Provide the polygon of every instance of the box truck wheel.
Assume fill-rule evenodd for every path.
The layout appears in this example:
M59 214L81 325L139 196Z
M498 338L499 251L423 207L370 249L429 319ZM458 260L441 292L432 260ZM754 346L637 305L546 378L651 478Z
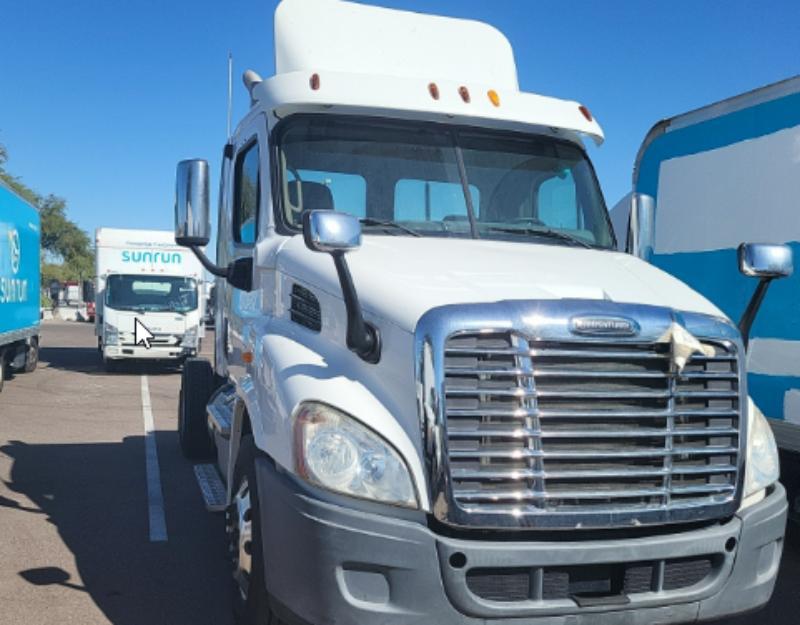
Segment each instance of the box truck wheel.
M226 528L233 568L232 599L235 622L239 625L285 625L271 610L265 585L264 565L261 536L260 513L255 471L255 459L256 449L252 435L247 435L242 438L235 468L232 487L233 499L226 511Z
M2 392L6 375L7 373L7 369L6 356L4 350L0 349L0 392Z
M27 348L25 363L23 371L27 373L33 372L37 367L39 359L39 348L38 337L31 337L30 342Z
M208 360L196 358L190 358L185 361L182 372L182 380L179 398L178 430L180 447L185 457L192 459L198 459L207 458L213 455L214 449L213 442L208 432L206 410L207 403L215 388L215 380L211 366Z

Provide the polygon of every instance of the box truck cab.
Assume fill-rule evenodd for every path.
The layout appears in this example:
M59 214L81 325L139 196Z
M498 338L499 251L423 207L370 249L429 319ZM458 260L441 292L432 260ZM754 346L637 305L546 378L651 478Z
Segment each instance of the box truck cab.
M96 297L95 330L105 365L110 368L120 361L130 359L180 362L198 353L201 339L206 333L202 321L204 315L203 272L202 266L191 252L176 245L173 232L101 228L96 231Z
M189 359L183 371L177 430L185 455L209 460L195 468L209 508L225 511L233 578L234 611L239 623L430 625L688 622L742 612L764 604L772 592L781 553L786 508L772 432L748 396L743 335L719 308L675 278L630 254L619 253L584 140L602 142L602 130L582 104L519 91L512 49L503 35L486 24L325 0L283 0L275 14L276 76L244 75L251 107L223 150L216 264L201 252L209 237L209 165L201 159L179 163L176 187L176 241L193 249L217 280L215 360ZM759 275L786 270L787 258L767 262L772 246L751 246L743 269Z

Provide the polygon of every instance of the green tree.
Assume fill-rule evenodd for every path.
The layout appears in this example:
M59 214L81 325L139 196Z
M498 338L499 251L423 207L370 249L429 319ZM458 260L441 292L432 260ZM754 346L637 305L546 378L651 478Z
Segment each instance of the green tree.
M4 146L0 145L0 179L19 195L36 207L39 211L41 220L42 280L43 285L54 279L59 281L85 279L93 275L94 256L90 237L68 218L66 201L62 198L53 195L41 196L26 185L18 178L7 172L4 167L8 154Z

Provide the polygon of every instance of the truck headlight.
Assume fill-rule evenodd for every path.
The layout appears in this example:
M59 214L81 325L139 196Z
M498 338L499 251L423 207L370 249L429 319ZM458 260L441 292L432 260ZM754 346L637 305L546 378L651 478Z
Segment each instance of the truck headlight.
M777 447L774 436L768 421L752 400L748 398L748 439L746 461L745 484L744 495L746 499L758 494L760 499L763 495L762 491L779 479L779 459ZM743 502L743 506L756 503L757 499Z
M196 326L195 326L188 329L183 336L182 341L182 346L191 348L197 346L198 334L198 330Z
M104 341L105 345L110 345L112 346L119 345L120 341L118 328L110 324L106 323L104 333Z
M394 448L379 435L349 416L325 404L311 402L301 405L295 419L295 463L298 474L308 481L333 491L356 497L413 508L418 507L418 502L408 467Z

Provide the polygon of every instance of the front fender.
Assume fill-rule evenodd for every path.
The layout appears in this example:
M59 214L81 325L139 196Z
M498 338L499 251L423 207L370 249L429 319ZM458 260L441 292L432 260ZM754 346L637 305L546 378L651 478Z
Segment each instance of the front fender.
M421 450L421 431L416 408L412 335L390 324L381 324L385 355L377 365L366 363L342 345L321 335L281 319L270 319L260 331L256 341L256 353L248 375L240 381L238 390L248 409L256 445L287 471L294 471L294 446L293 417L299 405L306 401L319 401L332 405L356 418L389 441L406 461L420 498L421 509L429 510L428 490Z

